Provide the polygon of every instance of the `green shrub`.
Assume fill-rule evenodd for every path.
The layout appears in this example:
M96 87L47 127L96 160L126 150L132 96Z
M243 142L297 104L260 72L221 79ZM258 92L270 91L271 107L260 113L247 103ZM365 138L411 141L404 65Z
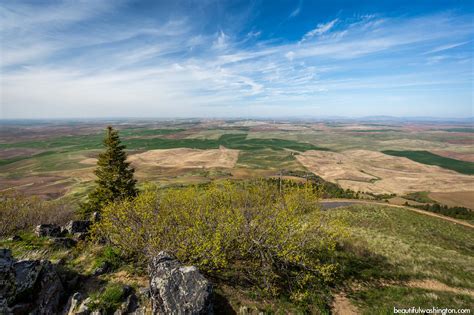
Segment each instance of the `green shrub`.
M107 263L113 271L114 270L115 270L123 264L124 262L121 256L120 257L120 253L119 249L109 246L105 247L104 247L95 260L94 265L95 268L100 267L102 264Z
M337 222L323 220L317 202L320 192L310 185L287 188L280 193L278 186L263 180L259 181L235 183L228 181L213 183L207 186L194 186L161 190L148 188L135 199L112 204L103 209L101 222L95 226L96 237L104 237L113 245L118 247L125 253L145 261L162 250L171 251L181 262L197 265L206 273L216 275L222 271L231 269L236 263L243 267L247 279L261 286L265 291L275 295L281 293L280 289L290 293L291 299L301 301L309 297L308 287L314 284L331 280L337 266L328 259L335 248L336 242L343 235L341 225Z

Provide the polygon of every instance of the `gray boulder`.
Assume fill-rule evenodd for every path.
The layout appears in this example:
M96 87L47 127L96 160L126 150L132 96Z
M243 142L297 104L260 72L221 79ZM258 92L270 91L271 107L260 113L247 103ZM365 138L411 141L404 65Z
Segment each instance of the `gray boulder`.
M114 315L119 315L134 314L137 310L139 307L139 302L137 297L132 291L132 293L128 295L126 299L121 305L114 313Z
M152 259L149 266L150 278L150 293L152 304L153 314L174 314L178 315L205 314L213 314L212 299L212 287L209 281L193 266L182 266L179 262L166 252L160 252L157 256Z
M39 237L58 237L62 236L62 234L61 227L55 224L41 224L35 227L35 234Z
M0 314L8 313L56 314L64 291L64 288L54 266L48 261L30 260L16 261L12 258L10 250L0 249L0 279L2 283L0 287Z
M112 271L112 266L109 262L105 261L104 262L100 264L100 266L95 269L93 273L94 276L99 276L108 273L108 272Z
M70 234L74 235L78 233L86 233L88 232L91 225L91 221L87 220L73 220L64 226L64 231L65 231Z
M13 265L13 261L10 249L0 249L0 310L0 314L7 313L8 308L8 304L12 302L14 298L16 290L16 280Z
M75 312L78 308L83 298L81 294L78 292L76 292L70 297L63 312L64 315L73 315L77 312Z
M101 217L100 218L100 213L98 212L94 212L91 216L91 220L94 224L95 223L99 222Z
M7 240L11 241L15 241L13 242L21 241L23 240L21 236L17 235L14 235Z

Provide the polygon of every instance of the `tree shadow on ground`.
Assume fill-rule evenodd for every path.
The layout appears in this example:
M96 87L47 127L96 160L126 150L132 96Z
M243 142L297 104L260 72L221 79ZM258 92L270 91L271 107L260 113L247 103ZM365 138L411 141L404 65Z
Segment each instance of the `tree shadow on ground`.
M388 281L406 281L411 277L402 271L396 266L389 262L387 257L374 253L364 247L350 244L345 244L337 248L335 260L338 262L339 267L339 271L334 283L336 287L347 287L350 282L354 282L363 283L376 286L387 282Z
M225 315L230 314L228 315L233 315L237 314L235 310L234 310L226 297L221 294L217 292L214 292L214 302L213 306L214 314L217 315L221 315L219 314Z

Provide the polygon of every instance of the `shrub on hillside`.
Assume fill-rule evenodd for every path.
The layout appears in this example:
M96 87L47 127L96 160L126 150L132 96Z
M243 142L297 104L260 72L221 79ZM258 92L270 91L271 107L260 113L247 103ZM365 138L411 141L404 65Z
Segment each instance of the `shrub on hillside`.
M36 197L29 197L11 191L0 193L0 236L7 236L24 230L31 229L38 224L47 223L52 223L61 225L66 223L74 217L74 211L68 203L60 200L54 201L46 201Z
M251 182L235 183L228 181L199 187L171 188L162 190L147 189L135 199L112 204L103 209L101 222L94 227L98 237L104 237L112 244L118 247L125 253L145 260L162 250L173 253L180 261L196 265L209 274L217 274L221 271L230 269L237 264L243 268L249 280L260 285L270 293L277 294L280 288L291 292L292 299L303 300L308 294L308 284L331 280L336 267L327 257L333 252L337 241L342 234L342 228L338 222L326 222L322 219L317 201L320 193L311 186L287 188L281 193L276 185L263 180Z

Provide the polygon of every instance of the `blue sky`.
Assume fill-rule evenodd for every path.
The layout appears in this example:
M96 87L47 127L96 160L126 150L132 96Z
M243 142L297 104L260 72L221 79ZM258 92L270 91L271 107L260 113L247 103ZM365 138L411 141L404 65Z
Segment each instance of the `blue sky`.
M175 117L252 117L337 116L357 117L371 115L456 117L473 116L473 77L474 5L471 0L429 1L297 1L158 1L92 0L16 1L0 0L0 118Z

